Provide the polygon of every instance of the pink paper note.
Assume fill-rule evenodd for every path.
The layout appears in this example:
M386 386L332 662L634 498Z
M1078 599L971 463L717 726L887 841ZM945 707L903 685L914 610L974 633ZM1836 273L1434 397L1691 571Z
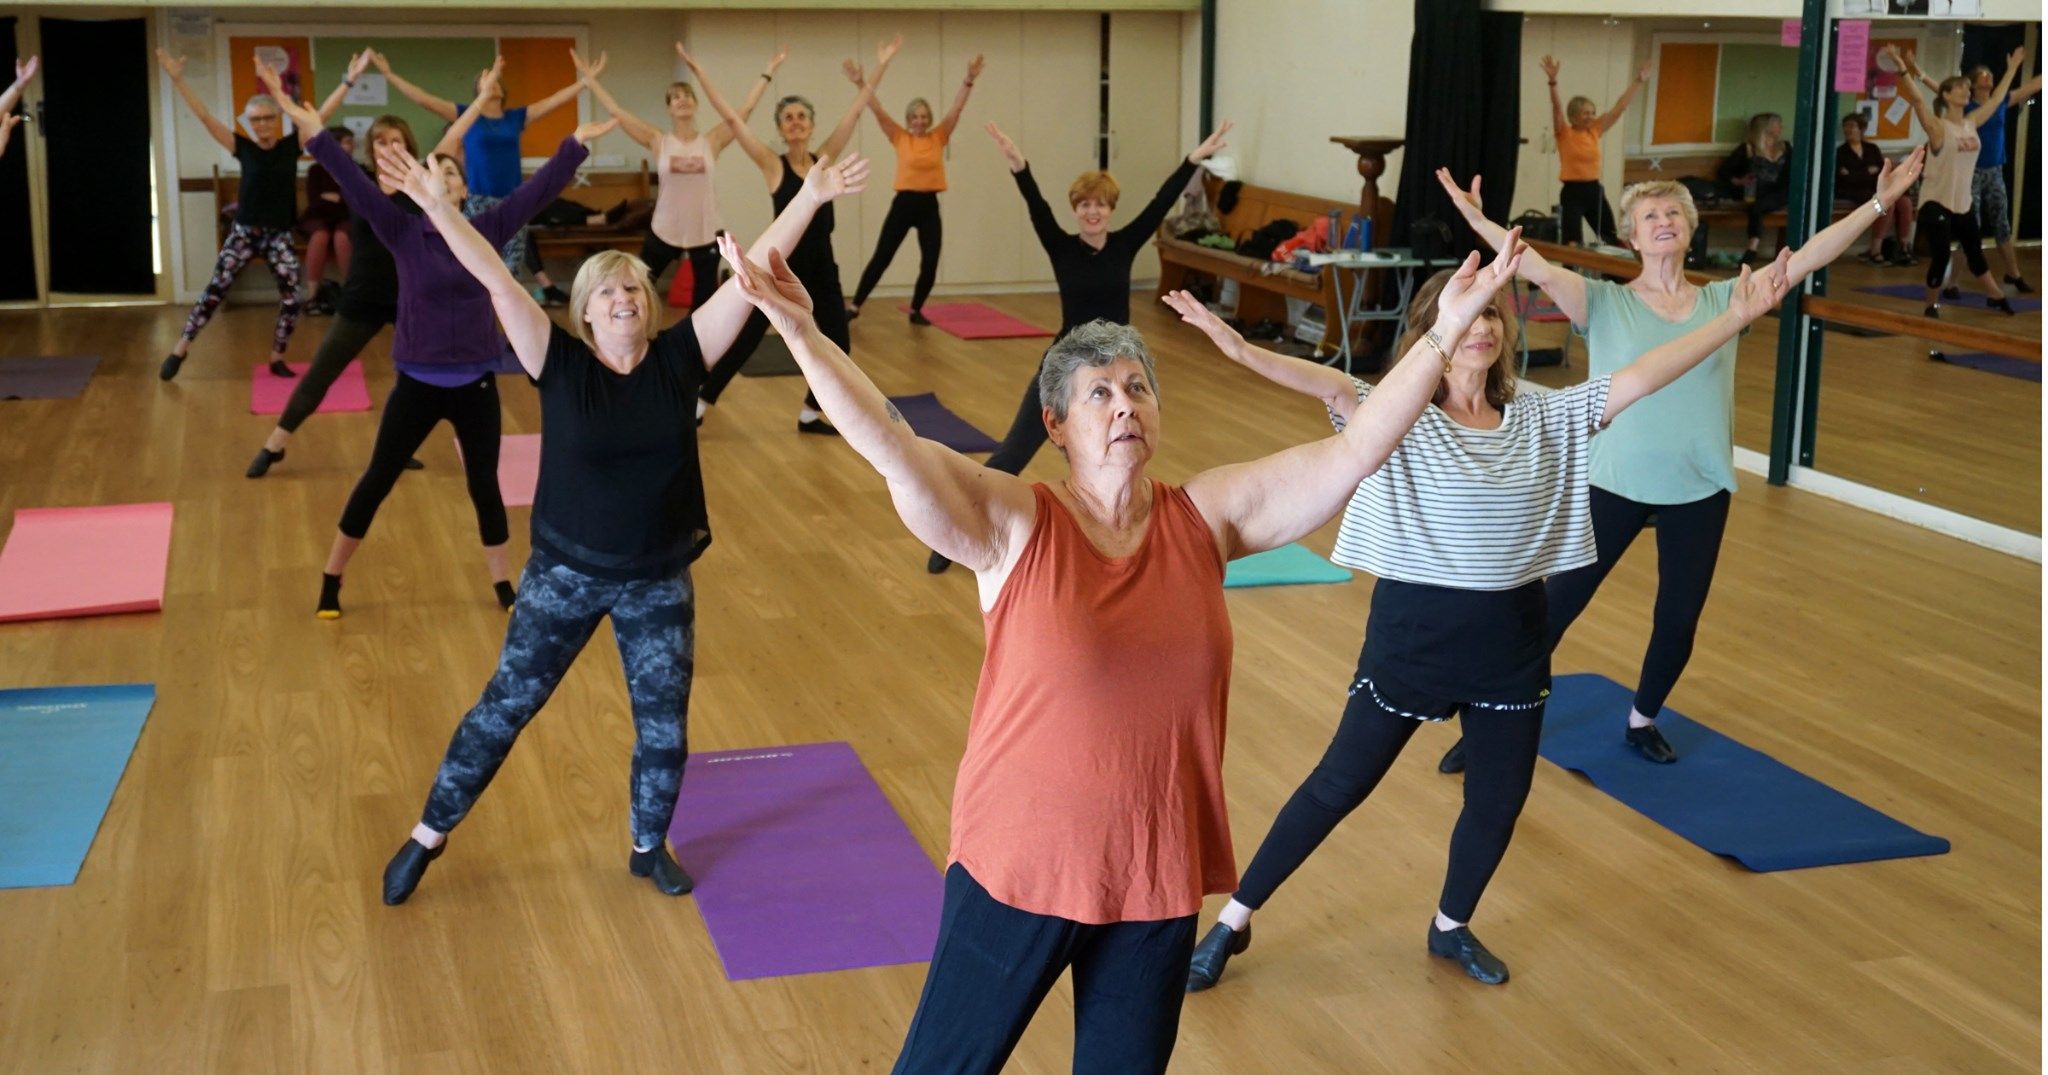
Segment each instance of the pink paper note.
M1802 20L1796 19L1782 19L1781 24L1781 45L1787 47L1798 47L1801 43Z
M315 413L326 413L370 410L371 403L360 362L351 362L330 387ZM282 414L299 379L277 377L268 370L267 365L257 365L252 374L250 413L260 415ZM308 363L287 363L302 378L310 367Z
M1869 37L1871 23L1867 20L1845 20L1838 23L1837 47L1834 88L1838 92L1862 93L1868 86L1870 59Z
M19 509L0 557L0 622L161 610L173 516L170 502L90 507Z

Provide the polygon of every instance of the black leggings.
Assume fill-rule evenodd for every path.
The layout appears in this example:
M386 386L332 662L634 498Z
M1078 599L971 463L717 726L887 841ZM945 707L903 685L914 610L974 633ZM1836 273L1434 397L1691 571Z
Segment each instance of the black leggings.
M1582 222L1591 224L1598 238L1607 245L1618 245L1614 216L1601 184L1597 181L1562 181L1560 193L1561 233L1563 242L1575 244L1582 242Z
M507 516L497 478L502 421L495 375L488 373L465 385L444 389L416 379L400 371L385 405L369 465L347 501L338 527L343 534L358 541L365 537L379 506L394 486L406 464L438 423L446 418L454 427L461 452L469 494L476 512L483 546L504 545L509 535Z
M1320 762L1285 804L1245 872L1234 899L1257 910L1343 820L1368 797L1423 721L1388 709L1372 685L1360 682L1353 690L1336 733ZM1470 922L1485 888L1504 856L1532 782L1544 709L1540 703L1524 709L1464 707L1463 728L1467 760L1463 806L1451 836L1448 868L1439 903L1440 912L1455 921Z
M715 243L692 247L678 247L661 240L651 230L645 237L640 257L648 266L650 281L658 281L664 271L681 257L686 255L692 271L692 310L699 308L711 297L719 283L718 274L720 258Z
M1927 288L1942 287L1949 266L1951 242L1960 242L1971 273L1979 277L1989 272L1989 265L1982 247L1982 241L1976 214L1972 212L1956 213L1935 202L1922 203L1918 219L1919 232L1924 238L1931 255L1925 279Z
M987 467L1012 475L1019 474L1049 438L1043 419L1039 380L1043 365L1043 357L1040 367L1036 368L1024 392L1011 425L1001 442L985 463Z
M1638 713L1655 718L1688 662L1717 562L1732 496L1725 490L1691 504L1659 505L1637 502L1592 486L1590 498L1598 555L1594 564L1550 577L1546 582L1551 649L1555 647L1638 534L1654 514L1658 561L1658 580L1651 631L1634 705Z
M852 301L856 307L864 304L895 255L908 232L914 229L918 236L920 262L910 306L913 311L921 311L935 282L942 240L942 226L937 192L898 190L882 225L875 249L861 276Z
M332 384L387 322L355 320L342 313L333 319L317 350L309 369L298 380L276 425L288 432L295 432L307 417L316 411Z
M1787 194L1779 191L1768 191L1759 194L1755 199L1745 204L1746 220L1746 238L1760 240L1764 233L1764 217L1773 212L1786 208L1788 201Z
M849 327L836 264L818 267L793 268L813 301L813 316L821 332L850 356L852 352ZM763 340L769 326L765 317L757 310L752 312L732 345L708 373L699 395L707 402L715 404L720 396ZM815 395L807 389L803 405L814 410L819 409Z

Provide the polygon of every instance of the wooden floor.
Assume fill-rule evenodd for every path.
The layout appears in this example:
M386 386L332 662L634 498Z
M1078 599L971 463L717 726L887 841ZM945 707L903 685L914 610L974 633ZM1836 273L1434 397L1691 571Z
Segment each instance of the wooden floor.
M452 726L483 685L503 639L449 436L438 435L395 491L351 572L340 622L311 616L332 525L371 443L375 414L314 417L269 479L240 476L270 422L246 413L247 371L268 340L269 311L239 307L211 328L173 386L153 377L183 311L142 309L0 315L7 353L100 353L101 370L82 401L0 403L0 526L20 507L171 499L178 508L164 613L0 627L0 687L153 680L160 697L76 885L0 892L0 1071L881 1072L891 1063L921 987L923 965L728 984L691 899L666 900L625 872L629 721L614 644L596 640L409 905L381 907L377 875L412 823ZM1175 1070L1195 1072L2038 1070L2041 1053L2040 568L1745 475L1694 661L1671 704L1956 846L1947 856L1758 876L1708 855L1547 763L1477 925L1515 979L1489 990L1423 954L1460 786L1433 768L1456 728L1427 727L1378 792L1273 901L1227 982L1187 1003ZM691 744L701 750L845 738L852 742L935 862L943 855L950 792L982 646L971 577L929 577L876 480L841 443L793 434L798 381L741 378L702 431L715 543L698 567L699 646ZM1238 655L1226 776L1240 865L1327 742L1355 659L1372 584L1231 591ZM1142 301L1137 318L1161 359L1168 481L1328 432L1319 407L1246 376ZM964 343L877 312L855 323L857 355L887 391L938 390L954 410L999 434L1041 347L1033 340ZM1632 678L1644 640L1655 564L1647 541L1630 554L1559 651L1557 668ZM1072 999L1062 985L1023 1040L1013 1071L1067 1071ZM532 390L506 382L507 431L538 430ZM2038 389L1981 374L1915 368L1899 377L1984 378L1983 395ZM991 300L1018 316L1055 323L1048 294ZM367 356L374 395L391 380L383 339ZM292 349L307 356L326 324L310 320ZM2037 499L2038 470L2001 476ZM1028 474L1058 473L1048 452Z

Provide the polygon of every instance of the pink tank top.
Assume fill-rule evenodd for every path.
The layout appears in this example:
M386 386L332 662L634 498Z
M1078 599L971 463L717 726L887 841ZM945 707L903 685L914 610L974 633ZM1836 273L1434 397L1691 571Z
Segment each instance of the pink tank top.
M703 133L686 142L669 133L664 133L656 163L658 187L655 210L651 227L656 237L675 247L695 247L713 243L720 226L716 205L714 183L714 157Z

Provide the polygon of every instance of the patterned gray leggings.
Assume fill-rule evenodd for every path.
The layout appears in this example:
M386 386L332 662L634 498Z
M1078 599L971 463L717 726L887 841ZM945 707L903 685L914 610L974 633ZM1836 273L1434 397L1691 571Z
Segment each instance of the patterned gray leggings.
M536 548L525 567L497 670L480 698L455 731L421 817L424 825L445 834L464 819L506 758L522 728L537 714L605 616L610 615L627 682L636 736L630 776L632 828L636 847L655 847L666 835L679 793L687 753L686 718L694 664L694 593L688 569L671 578L623 582L595 578L558 563Z

